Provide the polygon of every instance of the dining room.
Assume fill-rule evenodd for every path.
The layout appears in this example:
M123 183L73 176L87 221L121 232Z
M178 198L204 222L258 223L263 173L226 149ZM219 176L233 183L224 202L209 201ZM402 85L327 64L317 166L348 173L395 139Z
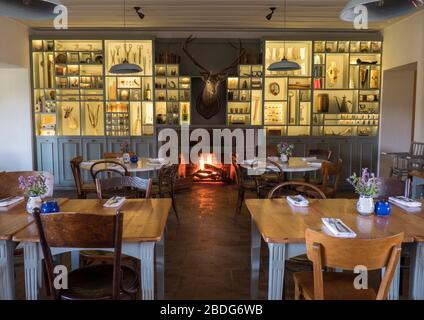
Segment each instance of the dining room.
M197 316L259 316L277 306L271 300L287 303L310 300L424 300L424 10L424 1L314 0L230 0L209 2L193 0L110 0L106 1L52 0L13 1L0 0L0 300L133 300L139 303L154 299L155 306L167 306L160 315L195 315L195 309L177 309L177 301L198 308ZM217 307L202 312L198 301L211 300Z

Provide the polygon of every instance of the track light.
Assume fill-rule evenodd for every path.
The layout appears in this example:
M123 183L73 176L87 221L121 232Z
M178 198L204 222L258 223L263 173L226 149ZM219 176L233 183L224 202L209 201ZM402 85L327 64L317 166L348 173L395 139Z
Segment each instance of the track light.
M142 8L138 7L134 7L134 9L138 15L141 20L144 19L145 16L144 13L143 13L139 10Z
M276 7L272 7L268 8L272 11L267 15L266 14L266 18L268 21L271 20L275 10L276 10Z

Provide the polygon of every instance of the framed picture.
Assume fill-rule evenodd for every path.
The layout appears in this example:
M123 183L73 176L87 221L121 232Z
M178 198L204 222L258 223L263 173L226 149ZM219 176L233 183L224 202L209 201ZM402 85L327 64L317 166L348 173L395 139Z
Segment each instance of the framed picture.
M277 82L273 82L269 84L269 91L273 96L277 96L280 92L280 87L278 83Z

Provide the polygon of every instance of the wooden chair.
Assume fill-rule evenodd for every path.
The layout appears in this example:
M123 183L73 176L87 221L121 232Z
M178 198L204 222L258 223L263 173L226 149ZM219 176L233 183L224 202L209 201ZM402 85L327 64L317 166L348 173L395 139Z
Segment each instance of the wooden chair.
M244 169L237 163L237 159L235 153L232 157L232 164L236 173L236 182L238 190L238 195L236 207L235 214L236 215L240 214L242 206L246 191L251 191L257 193L258 188L257 187L257 182L255 178L249 177L245 174Z
M305 233L308 258L313 262L313 272L299 272L294 274L295 290L295 300L302 298L309 300L339 300L343 299L352 300L362 300L375 299L380 300L387 299L389 289L401 252L401 245L404 235L403 233L383 238L377 239L336 238L317 231L307 229ZM386 268L377 293L373 288L363 289L356 289L354 286L354 280L359 274L339 272L323 272L323 267L336 268L353 271L359 265L365 266L368 271Z
M90 170L91 175L93 179L93 181L96 181L98 175L102 174L106 174L107 177L110 178L114 175L121 176L128 176L130 175L127 168L121 163L116 161L110 160L99 160L101 161L97 161L91 165Z
M95 179L96 185L97 195L99 199L108 199L113 195L117 195L124 196L128 198L150 198L152 185L152 179L144 179L139 177L133 176L123 176L119 177L113 177L106 179Z
M326 161L323 162L321 168L321 174L322 178L321 182L315 185L324 193L327 198L334 198L337 192L339 183L341 177L343 160L339 158L336 162L332 162ZM333 185L330 187L328 184L331 178L333 181ZM313 191L308 191L309 196L313 196ZM297 188L299 192L304 192L301 187Z
M92 193L96 193L96 188L94 184L95 183L84 183L83 178L81 173L80 164L82 163L83 159L81 156L77 156L70 160L70 164L72 171L76 188L77 192L77 195L79 199L86 199L88 194Z
M175 198L176 191L175 187L178 173L179 164L170 164L162 166L159 172L157 180L153 182L153 187L152 194L156 197L162 198L168 196L172 199L172 206L177 219L178 224L180 224L180 220L176 204L176 196Z
M396 177L403 180L408 178L408 172L415 170L419 171L424 170L424 143L420 142L412 141L409 152L394 153L390 153L393 157L393 161L391 169L391 176Z
M382 199L388 199L389 197L396 196L408 196L409 194L407 186L408 186L408 181L402 181L401 179L394 177L380 177L378 178L379 186L378 184L379 190L377 197L377 198Z
M54 188L54 177L51 173L44 171L16 171L12 172L0 172L0 197L11 196L24 196L24 191L19 188L18 178L22 175L25 179L31 176L35 176L41 174L46 178L47 192L43 197L48 198L53 196Z
M317 159L323 159L321 160L331 161L332 151L328 149L309 149L308 153L308 157L317 157Z
M326 199L325 194L315 185L300 181L287 181L289 182L284 182L278 185L271 190L268 195L268 199L270 199L282 196L282 192L284 192L284 195L293 194L300 194L296 189L298 187L303 187L304 195L310 196L311 195L317 199ZM308 192L309 191L314 191L312 192Z
M284 172L282 166L278 163L267 158L266 162L266 166L264 169L265 171L260 175L256 177L257 183L257 194L259 198L263 198L267 196L270 190L271 190L276 186L284 181Z
M37 208L33 213L40 238L49 284L53 299L72 300L99 300L131 298L135 300L139 284L137 273L129 267L121 265L121 259L123 224L123 213L117 210L116 215L100 215L96 214L68 213L41 214ZM53 247L84 248L94 248L114 249L113 264L102 264L81 268L68 273L68 289L56 289L54 285L54 264L51 252Z

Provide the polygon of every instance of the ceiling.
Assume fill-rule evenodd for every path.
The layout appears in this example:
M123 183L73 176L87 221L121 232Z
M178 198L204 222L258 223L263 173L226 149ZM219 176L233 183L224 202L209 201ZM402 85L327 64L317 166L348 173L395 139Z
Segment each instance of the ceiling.
M127 16L127 28L150 29L193 29L226 30L235 29L240 30L247 29L280 29L283 25L283 1L265 0L127 0L126 8ZM348 0L287 0L287 28L305 29L353 29L352 23L343 22L339 18L339 13ZM60 0L63 5L67 6L69 16L68 20L69 28L123 28L123 0ZM52 28L52 21L23 21L26 25L36 28ZM265 19L271 6L278 7L273 18L270 22ZM145 18L140 20L134 10L133 6L140 6ZM380 29L391 22L389 22L368 25L370 29Z

